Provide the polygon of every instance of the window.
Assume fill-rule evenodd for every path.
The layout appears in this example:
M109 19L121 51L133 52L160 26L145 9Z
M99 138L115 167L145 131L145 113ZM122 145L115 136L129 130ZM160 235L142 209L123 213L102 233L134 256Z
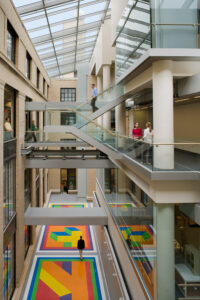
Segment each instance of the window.
M24 228L24 236L25 252L25 257L26 257L31 241L31 235L30 226L25 225Z
M31 57L27 51L26 56L26 76L29 80L31 77Z
M16 93L14 89L7 85L5 86L4 97L4 141L6 141L12 139L14 136L15 138L15 105Z
M36 85L38 89L40 85L40 72L38 68L37 69L37 72Z
M61 112L61 125L74 125L76 122L76 113L72 112Z
M60 91L60 101L63 102L68 101L75 102L76 100L76 89L74 88L61 88Z
M16 186L15 181L16 176L15 175L15 159L13 159L4 163L4 182L3 180L4 185L4 189L3 206L4 226L4 229L6 225L7 225L14 214L16 209L15 207L16 203L15 194L15 190Z
M43 95L45 95L45 83L46 83L45 79L43 79Z
M47 85L47 99L49 96L49 85Z
M66 185L68 190L76 190L76 169L61 169L61 184L62 184Z
M17 35L11 24L9 22L8 20L7 25L7 56L11 62L15 63L16 57L16 41Z

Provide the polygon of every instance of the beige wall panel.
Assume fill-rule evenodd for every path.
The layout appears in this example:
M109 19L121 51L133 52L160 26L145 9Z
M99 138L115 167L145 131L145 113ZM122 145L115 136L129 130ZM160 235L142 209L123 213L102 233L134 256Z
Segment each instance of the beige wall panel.
M149 119L149 115L148 110L135 110L134 113L134 123L139 122L141 128L144 129L146 128L146 125L145 125L147 121L152 121L152 119L153 118ZM134 124L133 125L134 127Z
M60 177L60 169L49 169L48 176L48 184L49 190L57 189L60 190L60 184L61 186Z
M175 142L199 142L200 140L200 118L199 114L200 110L200 103L193 103L195 104L179 105L175 106L174 109L174 128ZM176 147L197 153L200 153L200 146L198 145L194 145L192 146L176 146Z
M32 59L31 62L31 82L32 82L34 86L36 86L37 76L37 67L34 61Z
M0 51L2 51L5 55L6 53L6 46L5 31L6 17L4 13L0 7Z
M93 191L97 190L96 189L96 169L88 169L88 197L92 197L93 195Z
M51 85L49 89L49 101L58 102L60 102L60 89L63 88L76 88L76 100L77 98L78 93L77 86L77 79L66 79L64 80L52 80Z
M26 49L24 45L20 39L18 39L17 46L17 54L16 52L17 56L16 59L17 63L16 64L19 70L26 76Z

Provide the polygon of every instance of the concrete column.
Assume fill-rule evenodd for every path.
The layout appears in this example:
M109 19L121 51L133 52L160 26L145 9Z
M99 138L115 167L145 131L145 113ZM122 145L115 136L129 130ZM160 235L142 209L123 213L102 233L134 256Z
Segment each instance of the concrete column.
M16 224L16 239L17 243L16 248L16 282L18 286L18 284L23 270L24 264L24 250L25 252L24 243L24 156L21 155L21 147L24 146L25 122L25 95L18 93L16 101L16 136L17 140L16 153L16 215L17 219Z
M111 66L109 65L104 65L103 68L103 91L107 90L110 87L111 83ZM107 129L111 129L111 112L108 112L103 115L103 126Z
M88 192L88 173L87 169L78 169L78 196L79 200L85 200L87 198Z
M164 143L170 144L174 142L174 138L173 105L173 80L172 65L172 61L167 60L165 61L158 61L153 64L153 119L154 139L154 143ZM154 167L161 169L174 169L174 147L175 146L171 145L159 146L154 146Z
M102 94L103 90L103 87L102 76L98 75L97 78L97 89L98 95ZM100 116L97 120L98 124L102 126L103 126L103 116ZM98 100L101 100L101 96L98 96ZM98 104L96 105L100 108L98 105Z
M129 136L133 137L132 136L132 130L134 126L134 113L132 109L131 108L128 112L128 120L129 132Z
M0 180L0 281L2 284L3 280L3 180ZM2 145L3 145L3 141L4 135L3 131L4 127L4 89L5 83L2 81L0 81L0 145ZM1 146L0 149L0 178L3 178L3 147ZM3 284L1 289L0 287L0 299L3 299Z
M120 135L126 135L126 117L125 102L120 103L115 109L115 131ZM126 141L122 138L118 137L118 142L117 140L118 147L123 147L124 145L124 141Z
M175 253L174 244L174 204L156 204L157 209L156 210L156 232L157 254L157 290L158 300L175 300L175 256L174 251Z
M48 184L47 181L48 177L47 176L48 169L44 169L44 188L43 186L44 191L44 195L45 199L44 198L44 203L46 203L48 190L47 189Z
M31 172L31 205L32 207L36 207L36 169L32 169ZM33 244L35 242L36 234L36 228L35 226L31 226L31 243Z
M43 205L43 169L39 169L39 206L42 207ZM43 113L41 110L39 113L39 130L40 132L38 136L40 136L40 140L42 139L43 123Z

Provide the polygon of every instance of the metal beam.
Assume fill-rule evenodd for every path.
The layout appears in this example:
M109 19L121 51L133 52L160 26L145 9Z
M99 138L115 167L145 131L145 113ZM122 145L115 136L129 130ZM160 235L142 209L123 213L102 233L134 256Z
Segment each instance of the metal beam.
M49 208L41 208L29 207L26 211L24 216L25 224L26 225L82 225L108 225L108 218L105 209L97 207L91 208L53 208L55 209Z
M72 27L70 28L61 30L54 33L52 35L54 40L62 39L68 36L76 35L76 27ZM96 29L101 26L101 21L96 21L88 24L84 24L78 28L80 33L90 31ZM45 43L47 41L51 40L51 38L50 34L45 34L47 35L41 35L38 37L32 39L33 44L36 46L36 45Z
M25 15L30 14L43 9L43 7L41 1L38 1L38 2L22 6L18 7L17 8L18 14L21 15ZM49 8L55 6L55 7L63 4L64 5L70 2L74 2L74 0L51 0L46 3L46 8ZM87 3L81 5L81 8L93 5L99 3L106 1L104 0L97 0ZM71 7L67 9L63 9L55 11L54 14L58 14L63 12L67 10L68 11L73 11L75 7ZM49 13L49 15L54 15L51 13ZM38 17L37 19L39 19ZM41 19L41 16L40 17Z
M53 45L53 49L57 64L57 68L60 75L60 69L57 56L56 53L54 42L52 34L50 25L48 15L46 9L44 0L42 0L43 7L45 14L49 30L52 44Z
M87 169L112 168L113 164L107 159L79 159L73 158L75 159L70 158L65 160L60 158L58 159L37 159L39 158L27 159L26 157L25 162L25 168L29 169L36 168L58 169L67 168Z

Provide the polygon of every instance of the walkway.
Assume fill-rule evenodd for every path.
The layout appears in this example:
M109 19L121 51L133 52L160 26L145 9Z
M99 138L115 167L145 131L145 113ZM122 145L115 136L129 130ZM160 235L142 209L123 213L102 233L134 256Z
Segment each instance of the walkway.
M94 299L111 300L121 300L126 299L123 293L121 283L118 276L109 244L103 227L99 226L64 226L42 226L32 265L26 282L22 300L34 299L39 300L90 300ZM92 206L92 204L82 201L78 201L76 195L59 194L52 195L48 206L55 210L58 207L83 207ZM86 247L83 254L84 260L80 262L79 254L77 248L77 241L81 234L85 241Z

